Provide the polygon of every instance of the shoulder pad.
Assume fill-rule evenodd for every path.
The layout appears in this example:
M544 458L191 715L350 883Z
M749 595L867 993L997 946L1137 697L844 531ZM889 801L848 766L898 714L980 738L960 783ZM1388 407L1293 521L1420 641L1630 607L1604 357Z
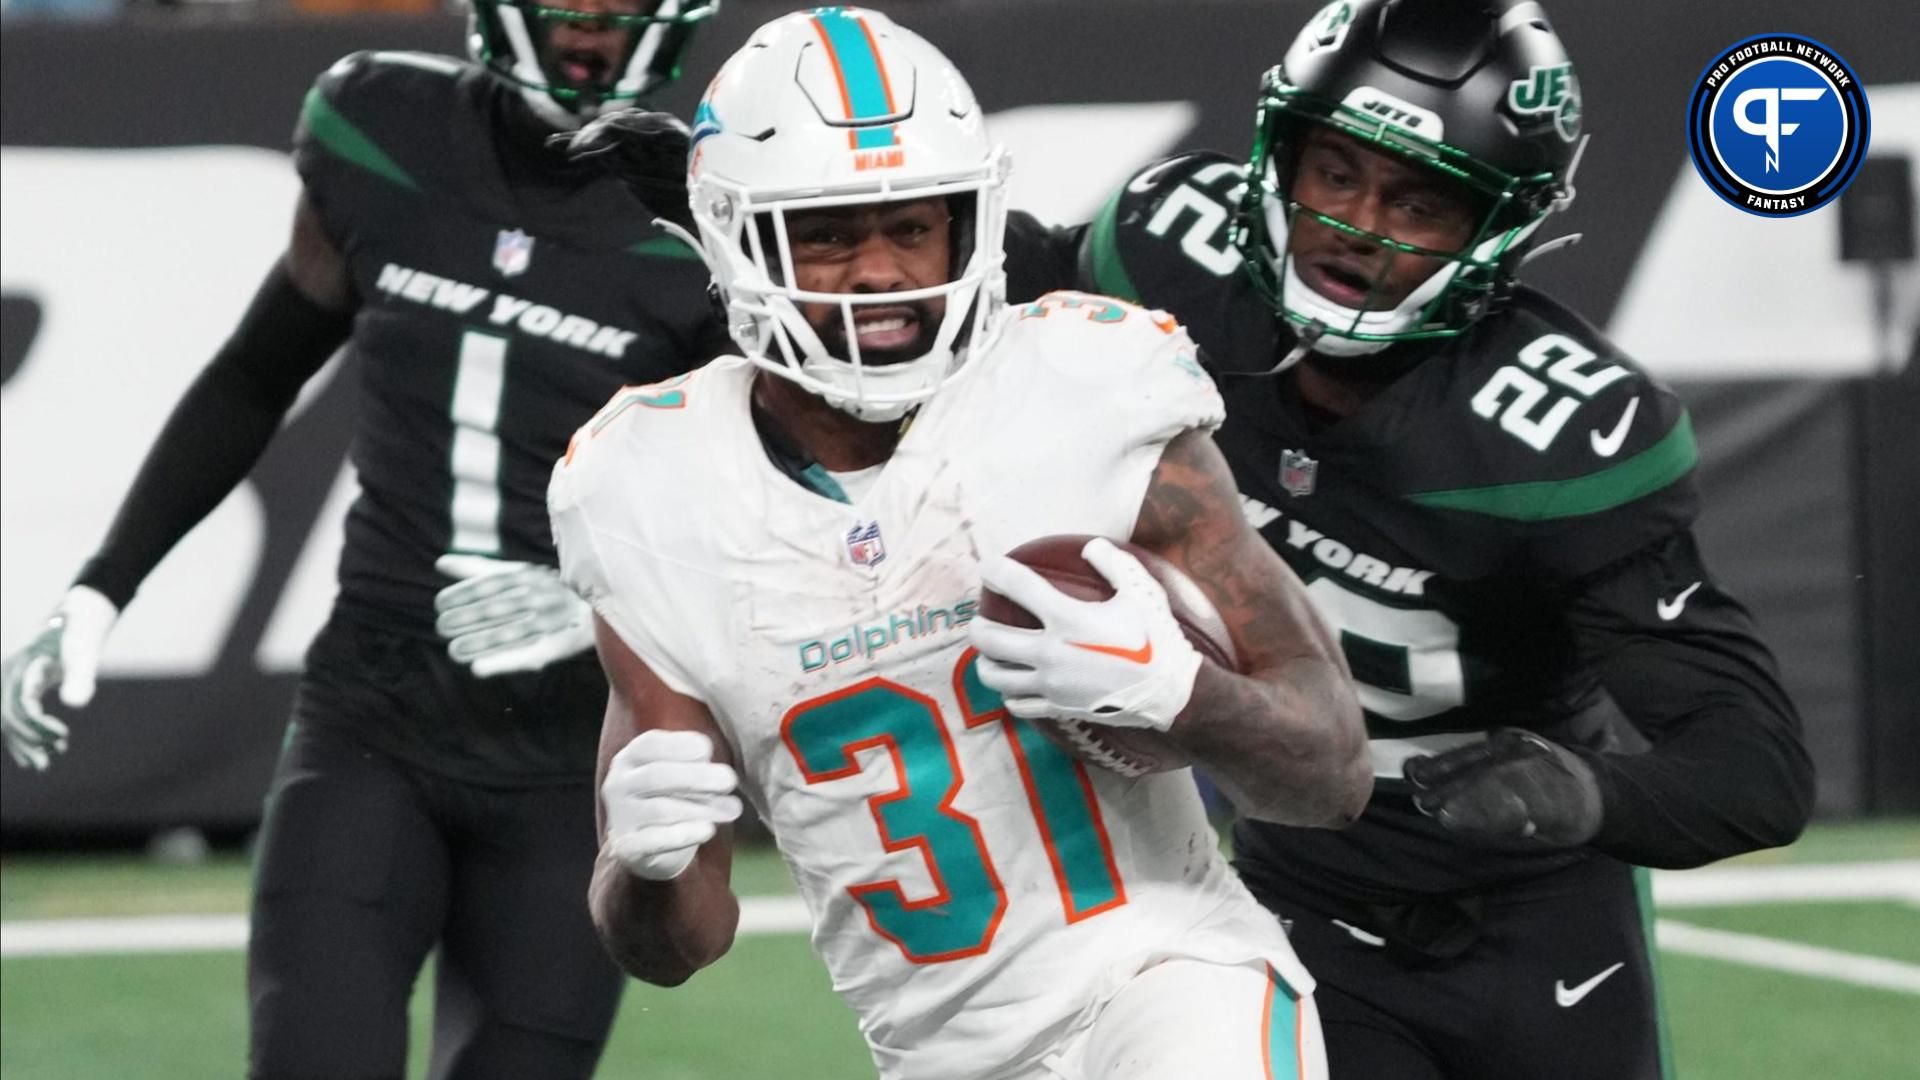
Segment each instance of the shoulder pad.
M1078 275L1083 287L1140 302L1170 312L1186 327L1219 371L1262 371L1272 366L1280 331L1271 307L1253 284L1231 235L1230 219L1244 192L1244 165L1217 153L1194 153L1167 159L1145 168L1118 191L1082 233Z
M1691 522L1697 506L1692 477L1698 454L1691 422L1681 401L1582 319L1539 294L1523 290L1512 307L1483 321L1480 327L1431 360L1456 365L1439 423L1451 430L1464 423L1467 437L1410 499L1417 504L1527 523L1579 536L1554 559L1572 566L1618 556Z
M1556 474L1582 475L1633 459L1664 445L1670 449L1663 474L1675 479L1692 465L1695 455L1689 422L1680 399L1577 314L1537 292L1526 290L1517 296L1502 333L1496 334L1491 359L1517 363L1547 384L1550 392L1577 402L1568 422L1568 437L1554 440L1542 455Z
M556 471L556 484L562 473L574 479L569 486L576 497L588 494L598 486L601 474L610 468L617 472L636 446L649 447L663 443L670 445L688 442L685 425L672 425L662 432L661 417L686 417L699 410L691 407L696 400L704 404L704 396L689 384L709 367L701 367L654 384L621 387L593 417L576 430ZM645 449L638 451L642 459L648 456Z
M1185 328L1171 314L1112 296L1073 290L1054 290L1026 303L1009 306L1007 337L1034 349L1041 340L1063 351L1062 356L1085 352L1094 358L1130 355L1132 351L1195 350ZM1074 343L1087 342L1076 351Z
M1212 379L1201 363L1198 348L1175 317L1106 296L1060 290L1011 309L1001 337L991 351L994 362L1016 371L1023 385L1087 415L1106 417L1114 426L1147 432L1146 438L1164 439L1188 427L1218 427L1224 410Z
M419 191L427 187L426 168L454 133L450 122L457 98L457 81L471 66L451 58L417 52L365 51L348 55L321 74L305 98L295 136L295 162L307 180L332 168L345 167L408 190Z
M1229 235L1230 218L1244 187L1245 165L1215 152L1199 152L1163 159L1142 169L1109 199L1087 228L1080 253L1081 279L1096 291L1138 302L1143 297L1158 297L1168 289L1180 289L1188 279L1204 284L1241 273L1242 260Z

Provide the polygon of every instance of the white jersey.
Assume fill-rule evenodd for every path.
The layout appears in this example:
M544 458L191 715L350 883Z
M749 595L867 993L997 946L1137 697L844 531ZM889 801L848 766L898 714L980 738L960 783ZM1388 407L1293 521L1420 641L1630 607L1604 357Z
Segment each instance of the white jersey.
M1128 779L1078 763L1003 708L975 676L965 627L976 611L979 558L1052 533L1129 536L1165 442L1185 430L1218 426L1224 407L1185 333L1167 316L1099 298L1059 293L1008 312L997 340L922 408L874 483L850 502L823 476L812 491L772 464L749 415L755 367L724 358L672 383L626 391L579 433L549 492L564 576L671 688L705 702L733 746L745 794L772 829L814 920L813 943L859 1019L883 1076L986 1078L1034 1062L1144 966L1166 957L1268 962L1301 995L1312 989L1275 919L1258 906L1222 860L1189 771Z

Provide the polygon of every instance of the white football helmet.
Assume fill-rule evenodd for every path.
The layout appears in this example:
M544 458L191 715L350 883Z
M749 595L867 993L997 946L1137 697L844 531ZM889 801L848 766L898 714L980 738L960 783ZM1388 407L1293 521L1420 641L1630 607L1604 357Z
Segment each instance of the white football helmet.
M788 15L764 26L720 69L694 116L688 190L699 243L726 308L731 334L747 358L863 420L895 420L931 396L961 366L968 351L982 348L1005 299L1006 155L987 138L980 108L964 78L936 48L883 15L857 8L831 7ZM952 208L953 270L945 284L908 291L867 294L809 292L796 288L787 218L797 210L925 199L945 196ZM854 311L863 305L895 305L944 297L946 308L926 354L886 365L862 363ZM801 312L801 303L839 305L848 356L833 356Z

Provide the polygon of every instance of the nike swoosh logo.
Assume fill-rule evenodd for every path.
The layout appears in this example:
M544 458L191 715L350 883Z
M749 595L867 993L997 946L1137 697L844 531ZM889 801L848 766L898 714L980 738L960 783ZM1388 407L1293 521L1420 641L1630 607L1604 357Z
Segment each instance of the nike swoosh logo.
M1129 649L1116 646L1071 642L1073 646L1095 653L1113 656L1134 663L1144 665L1151 662L1153 654L1151 639L1138 648Z
M1639 399L1636 395L1631 401L1611 431L1604 436L1596 429L1590 430L1590 445L1595 454L1603 458L1612 456L1618 452L1622 446L1637 410Z
M1625 962L1617 962L1596 975L1572 988L1568 988L1561 979L1555 982L1555 1000L1560 1007L1565 1008L1578 1004L1600 984L1623 967Z
M1659 618L1663 621L1672 621L1679 617L1691 595L1701 586L1702 582L1697 581L1681 592L1671 601L1660 599L1656 601L1656 611Z
M1363 944L1373 947L1383 947L1387 944L1383 937L1369 933L1339 919L1330 919L1331 924L1344 930L1353 938Z
M1139 174L1128 185L1128 191L1135 193L1143 194L1151 190L1160 175L1184 159L1184 156L1177 156Z

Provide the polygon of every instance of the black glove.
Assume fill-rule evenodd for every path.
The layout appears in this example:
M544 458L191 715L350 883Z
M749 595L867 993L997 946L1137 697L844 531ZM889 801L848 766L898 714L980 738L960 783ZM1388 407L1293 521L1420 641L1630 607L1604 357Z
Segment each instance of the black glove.
M656 217L664 218L691 232L695 229L688 206L686 184L691 138L689 129L677 116L664 112L623 109L603 113L579 130L555 137L566 140L568 156L572 161L591 161L623 181Z
M1416 787L1415 806L1450 829L1499 837L1532 838L1553 846L1578 846L1593 838L1602 821L1602 798L1592 768L1572 752L1532 732L1505 727L1492 732L1488 740L1434 755L1408 759L1403 766L1404 777Z

